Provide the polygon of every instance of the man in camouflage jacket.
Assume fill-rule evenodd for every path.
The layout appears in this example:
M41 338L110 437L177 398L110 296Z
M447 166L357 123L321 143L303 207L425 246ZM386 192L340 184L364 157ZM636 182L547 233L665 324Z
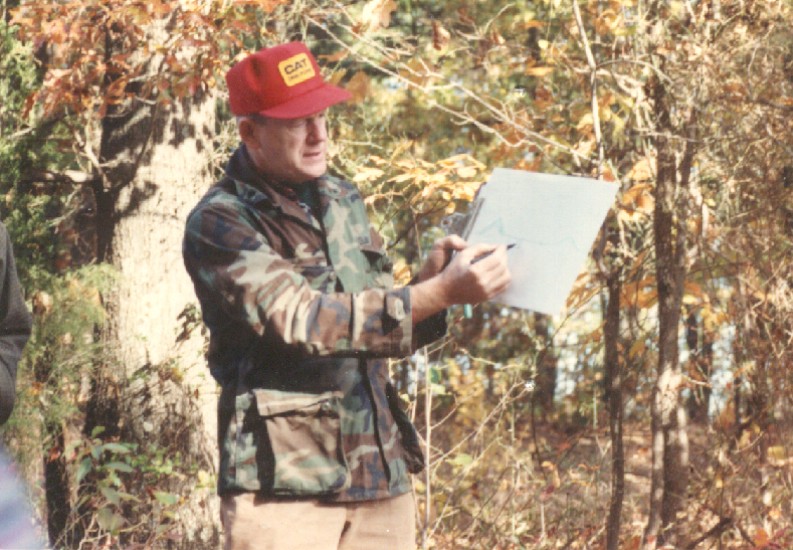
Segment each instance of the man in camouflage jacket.
M421 470L423 461L416 432L399 405L384 358L405 356L445 333L445 308L456 303L476 303L502 292L509 282L505 250L484 245L467 247L457 236L437 241L414 285L393 289L392 267L379 236L370 226L362 198L354 185L326 174L325 108L349 98L346 91L323 82L315 59L302 43L291 43L259 51L234 66L226 77L242 143L228 163L225 178L210 189L188 217L183 252L210 333L209 368L221 387L219 405L220 485L227 548L328 548L355 547L412 548L415 538L413 518L407 523L391 516L414 516L409 473ZM397 500L407 503L396 512L385 507L374 538L353 538L351 510ZM338 522L319 515L307 533L299 529L315 510L345 513ZM287 506L301 505L296 526ZM472 263L473 258L492 252L483 260ZM371 515L366 524L378 525Z

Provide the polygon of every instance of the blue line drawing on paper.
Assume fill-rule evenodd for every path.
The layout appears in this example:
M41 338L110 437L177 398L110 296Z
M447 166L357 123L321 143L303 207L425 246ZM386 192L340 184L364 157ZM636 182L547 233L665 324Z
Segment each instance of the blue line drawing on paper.
M513 234L505 230L503 218L497 218L476 231L475 236L485 242L513 242L518 244L523 243L545 247L549 246L554 247L562 247L571 248L576 251L582 251L583 247L581 247L571 235L560 235L560 239L555 241L547 240L537 240ZM589 248L585 249L588 253Z

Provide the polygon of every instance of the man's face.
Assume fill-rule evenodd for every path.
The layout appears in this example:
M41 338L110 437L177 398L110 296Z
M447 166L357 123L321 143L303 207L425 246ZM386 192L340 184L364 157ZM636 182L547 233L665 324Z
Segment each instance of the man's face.
M296 184L317 178L326 172L327 165L326 160L327 138L325 111L307 117L296 119L275 119L258 116L246 117L239 122L239 132L258 171L264 175L285 183Z

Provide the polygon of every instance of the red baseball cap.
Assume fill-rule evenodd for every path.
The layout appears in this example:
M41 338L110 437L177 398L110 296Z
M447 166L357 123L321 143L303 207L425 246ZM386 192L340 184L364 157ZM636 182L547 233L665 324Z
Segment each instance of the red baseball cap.
M306 45L300 42L292 42L260 50L245 58L233 66L226 75L231 110L234 115L239 116L258 114L273 118L288 119L305 117L319 112L333 105L351 99L350 93L343 89L325 82L321 76L318 64Z

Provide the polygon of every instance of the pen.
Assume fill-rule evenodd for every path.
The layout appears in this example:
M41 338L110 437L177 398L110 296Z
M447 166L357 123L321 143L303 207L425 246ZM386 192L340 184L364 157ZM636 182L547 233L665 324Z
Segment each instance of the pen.
M482 260L492 254L495 250L493 250L488 252L474 258L471 262L471 264L474 264ZM511 243L506 246L507 250L509 250L516 246L517 243Z

